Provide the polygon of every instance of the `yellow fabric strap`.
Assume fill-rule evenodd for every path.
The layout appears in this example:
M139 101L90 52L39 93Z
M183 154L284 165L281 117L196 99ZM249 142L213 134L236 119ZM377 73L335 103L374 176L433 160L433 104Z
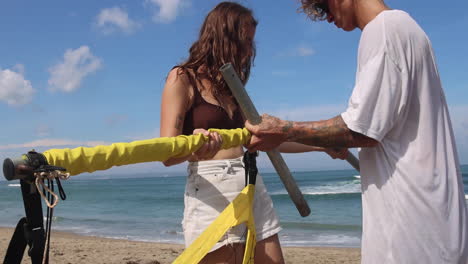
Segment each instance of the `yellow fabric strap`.
M114 166L118 166L145 162L164 161L172 157L181 157L186 156L197 150L207 141L208 137L199 134L187 136L183 135L175 137L165 137L146 140L136 141L128 143L114 143L108 146L84 147L80 147L72 149L51 149L43 152L49 164L66 168L70 175L76 175L85 172L93 172L99 170L105 170ZM209 130L217 132L221 135L223 140L222 149L226 149L245 144L250 140L250 134L248 130L239 128L230 130L214 129Z
M198 264L202 259L230 228L246 222L248 230L246 241L246 246L243 260L243 264L253 264L256 241L256 235L254 219L254 215L252 211L252 207L255 189L255 185L249 183L241 192L223 211L199 237L187 248L182 253L172 264Z

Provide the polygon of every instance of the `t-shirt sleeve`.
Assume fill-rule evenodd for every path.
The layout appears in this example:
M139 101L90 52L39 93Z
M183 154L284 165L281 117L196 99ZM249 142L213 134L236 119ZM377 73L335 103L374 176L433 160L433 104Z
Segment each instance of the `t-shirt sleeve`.
M400 69L386 53L382 51L366 62L366 65L361 66L356 78L356 83L346 111L341 115L348 128L354 131L372 138L380 142L392 128L397 121L406 104L406 99L402 90L402 73Z

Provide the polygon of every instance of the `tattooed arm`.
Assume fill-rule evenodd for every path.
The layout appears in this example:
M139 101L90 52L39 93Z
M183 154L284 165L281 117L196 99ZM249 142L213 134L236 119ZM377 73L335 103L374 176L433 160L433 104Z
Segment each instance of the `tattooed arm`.
M191 89L187 89L189 86L189 82L187 77L185 74L181 74L179 69L175 68L169 72L162 95L161 104L160 133L160 137L173 137L182 134L185 115L186 111L191 104L191 99L194 96L190 94ZM169 166L184 162L191 157L189 156L181 157L171 158L163 162L165 166Z
M341 117L342 116L337 116L328 120L311 122L292 122L292 127L288 129L288 141L293 141L305 144L330 148L342 148L365 147L374 147L379 143L375 140L359 133L353 131L349 129ZM289 123L287 126L291 126Z
M379 143L375 140L350 130L346 125L340 115L329 120L306 122L301 122L285 121L269 115L263 115L261 124L254 126L247 122L246 127L254 135L249 146L249 150L269 150L286 141L295 142L313 146L329 148L373 147Z

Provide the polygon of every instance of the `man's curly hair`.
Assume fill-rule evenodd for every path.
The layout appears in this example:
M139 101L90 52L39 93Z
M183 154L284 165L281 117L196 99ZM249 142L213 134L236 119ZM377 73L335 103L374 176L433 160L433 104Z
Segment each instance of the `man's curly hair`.
M319 21L326 20L327 16L328 10L327 0L300 0L301 4L299 11L305 13L311 20L315 21Z

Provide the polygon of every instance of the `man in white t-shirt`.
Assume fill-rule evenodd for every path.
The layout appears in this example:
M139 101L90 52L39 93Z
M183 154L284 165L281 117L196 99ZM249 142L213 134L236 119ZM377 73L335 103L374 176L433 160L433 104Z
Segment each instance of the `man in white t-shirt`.
M362 263L378 264L383 263L468 263L468 218L458 157L446 102L430 41L418 24L406 12L390 9L380 0L302 0L302 10L314 20L328 20L347 32L358 28L362 30L358 53L358 64L355 86L346 111L337 117L322 121L300 122L285 121L265 114L261 125L253 126L247 122L246 127L254 134L249 150L270 150L285 140L331 148L342 148L359 147L362 188L363 220L362 249Z

